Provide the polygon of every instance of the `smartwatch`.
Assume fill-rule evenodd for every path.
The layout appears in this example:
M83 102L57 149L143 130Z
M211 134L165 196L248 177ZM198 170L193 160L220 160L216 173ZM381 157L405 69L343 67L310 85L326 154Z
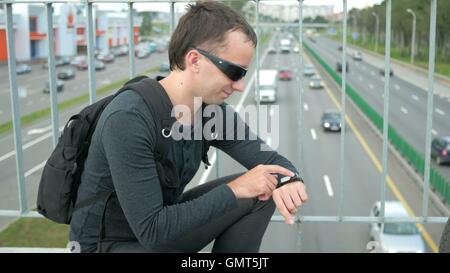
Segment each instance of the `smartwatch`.
M297 174L293 174L295 175L291 177L287 176L286 176L280 179L280 183L279 181L277 188L289 183L296 182L303 182L302 178Z

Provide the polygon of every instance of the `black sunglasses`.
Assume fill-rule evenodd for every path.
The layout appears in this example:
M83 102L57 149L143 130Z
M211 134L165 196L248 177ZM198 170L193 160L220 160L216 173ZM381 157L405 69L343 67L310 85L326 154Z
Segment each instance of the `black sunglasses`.
M242 79L246 74L248 70L238 65L222 59L203 50L194 47L194 49L206 57L220 70L231 80L234 81L238 81Z

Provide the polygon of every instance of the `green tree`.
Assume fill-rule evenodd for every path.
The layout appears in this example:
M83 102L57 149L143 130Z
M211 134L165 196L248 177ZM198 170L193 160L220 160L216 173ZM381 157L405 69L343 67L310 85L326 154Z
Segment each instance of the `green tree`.
M140 29L139 27L139 32L141 36L150 36L152 32L152 13L150 12L141 12L140 15L142 18L142 23Z

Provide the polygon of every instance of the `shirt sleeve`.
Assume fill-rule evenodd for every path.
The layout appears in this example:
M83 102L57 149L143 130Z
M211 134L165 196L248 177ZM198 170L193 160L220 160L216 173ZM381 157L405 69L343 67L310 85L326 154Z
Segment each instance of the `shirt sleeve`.
M242 119L238 113L234 110L230 111L231 107L226 104L222 105L222 113L227 113L223 115L224 131L219 133L218 139L211 142L212 146L219 148L241 164L247 169L251 169L260 164L267 165L278 165L288 169L301 177L298 171L290 161L275 151L260 138L256 136ZM231 114L234 116L234 120L231 124L231 119L227 119L226 116ZM223 109L225 108L230 108L227 110Z
M155 125L138 111L126 110L118 110L107 117L101 131L101 139L105 155L108 162L116 194L124 214L136 237L143 246L149 248L157 246L163 246L178 238L186 232L194 229L206 223L211 219L216 217L237 206L236 198L228 186L222 185L195 199L188 202L165 206L163 204L162 190L156 168L153 151L156 140Z

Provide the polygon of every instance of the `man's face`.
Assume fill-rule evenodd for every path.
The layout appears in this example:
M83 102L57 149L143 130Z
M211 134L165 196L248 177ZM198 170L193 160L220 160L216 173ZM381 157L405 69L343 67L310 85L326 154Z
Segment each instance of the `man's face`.
M235 91L243 92L244 88L244 80L243 78L237 81L234 81L229 78L209 59L205 56L199 54L199 72L196 78L196 83L197 87L194 92L196 97L202 97L203 101L208 104L221 104ZM225 47L214 53L214 55L224 60L240 66L244 68L248 68L253 57L254 47L253 43L249 41L246 35L239 31L234 31L229 33L228 34L226 40L226 47Z

